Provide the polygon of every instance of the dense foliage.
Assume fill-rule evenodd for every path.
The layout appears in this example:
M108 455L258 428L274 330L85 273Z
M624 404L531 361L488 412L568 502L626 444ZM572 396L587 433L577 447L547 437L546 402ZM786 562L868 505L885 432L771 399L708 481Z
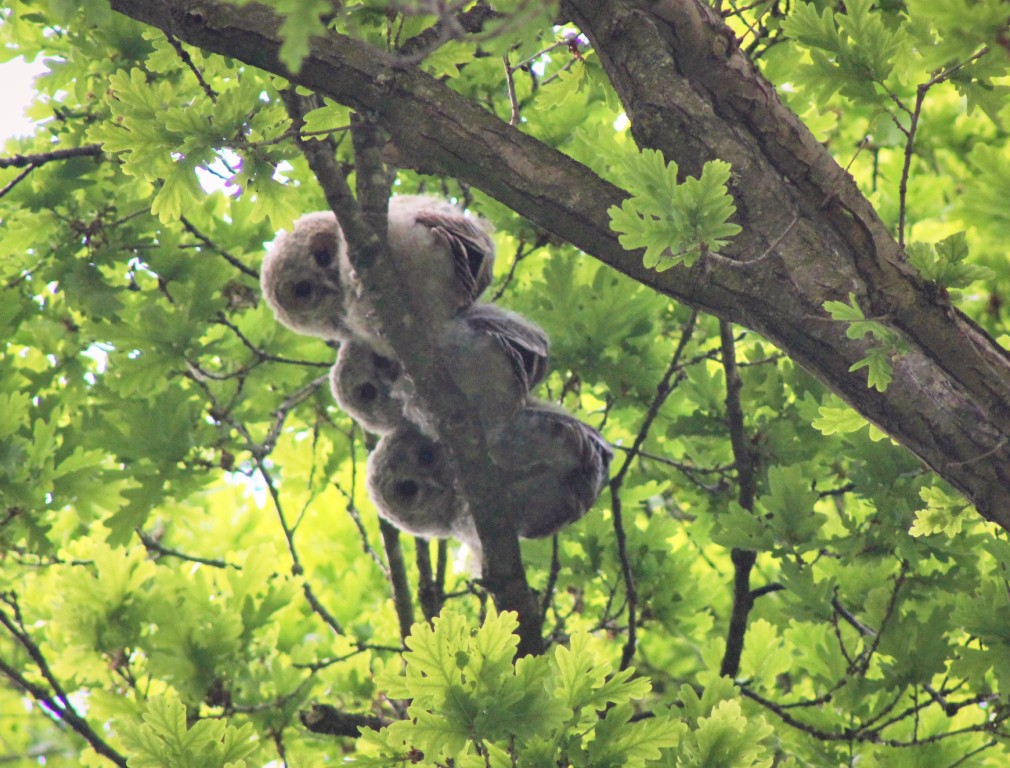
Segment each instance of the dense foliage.
M48 71L36 80L36 135L5 145L0 173L0 762L22 765L234 766L360 764L585 766L1004 765L1010 754L1010 541L937 476L759 335L670 300L533 226L474 186L400 170L394 190L449 195L494 222L499 266L488 296L542 324L552 338L551 374L539 392L596 426L617 449L611 484L588 515L552 540L523 542L526 575L543 605L548 652L513 663L515 619L495 610L455 543L426 542L379 529L362 476L370 439L334 406L325 380L335 349L281 328L259 297L257 266L274 232L327 203L293 135L281 77L199 49L115 13L102 1L12 0L0 13L2 56L46 57ZM910 263L1006 347L1010 272L1005 243L1010 235L1010 7L999 0L768 0L715 5L785 100L853 176L907 250ZM726 186L733 170L715 158L696 179L633 143L622 107L587 40L550 5L503 1L480 33L451 36L410 62L634 195L610 213L622 243L659 270L712 260L741 233ZM390 53L440 20L431 8L457 4L275 0L286 16L284 58L293 68L327 26ZM884 391L904 342L851 298L824 307L855 338L867 338L867 358L851 374ZM332 138L353 181L349 108L327 101L306 116L303 133Z

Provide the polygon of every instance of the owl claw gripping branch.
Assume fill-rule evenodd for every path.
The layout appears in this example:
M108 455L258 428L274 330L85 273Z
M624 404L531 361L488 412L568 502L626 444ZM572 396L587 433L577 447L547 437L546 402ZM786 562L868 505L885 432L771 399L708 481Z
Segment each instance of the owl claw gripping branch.
M558 407L529 398L529 391L546 375L549 340L544 331L518 314L490 304L474 304L493 277L494 245L483 221L469 217L449 201L414 194L392 197L388 212L388 267L423 296L428 315L436 327L435 354L481 418L491 458L499 468L516 503L515 531L525 538L548 537L587 512L606 480L612 451L598 432ZM449 456L437 438L432 419L385 338L349 261L345 238L332 211L309 213L296 221L292 231L280 234L266 255L261 272L263 293L279 322L299 333L342 343L329 380L336 402L367 431L383 436L368 461L368 491L381 516L402 530L426 538L456 537L479 551L479 539Z

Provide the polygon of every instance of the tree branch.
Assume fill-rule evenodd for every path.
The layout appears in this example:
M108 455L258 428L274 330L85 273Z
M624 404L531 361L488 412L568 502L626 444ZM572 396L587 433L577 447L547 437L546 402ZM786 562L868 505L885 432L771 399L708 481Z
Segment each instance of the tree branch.
M316 703L310 709L300 712L300 719L302 723L309 731L316 733L357 738L360 734L359 728L369 728L378 730L392 722L376 716L342 712L333 706Z
M127 762L120 754L110 747L78 712L52 672L41 650L25 629L16 597L12 592L1 595L3 602L12 608L13 618L0 609L0 623L10 635L27 653L48 685L49 690L29 681L12 666L0 659L0 674L4 675L18 688L30 696L59 721L65 723L88 742L94 751L122 768L126 768Z
M639 146L661 149L685 174L698 175L704 162L718 157L733 164L732 190L746 237L737 238L735 256L744 263L771 249L772 261L755 270L736 265L737 278L721 274L716 281L738 286L740 309L710 307L717 314L755 329L771 339L868 418L912 450L971 499L983 515L1006 527L1010 526L1010 452L1004 442L1010 429L1010 355L969 319L941 299L931 298L922 280L850 176L841 169L738 48L734 36L715 12L700 0L607 0L565 0L563 5L591 39L631 119L632 132ZM842 339L844 325L832 329L810 319L823 315L823 301L846 296L852 290L873 315L882 317L909 342L910 350L895 364L895 379L885 394L870 390L847 369L866 355L862 344ZM950 465L962 456L974 464L966 472Z
M738 493L738 504L753 515L757 483L755 454L746 434L741 398L742 382L737 365L732 324L723 320L720 324L722 357L726 380L726 402L727 420L737 473ZM731 560L734 566L733 604L727 634L726 646L719 674L730 677L737 677L743 648L749 613L754 603L754 597L750 585L750 574L756 559L756 551L733 547L731 554Z
M414 621L413 603L411 597L398 529L385 520L379 519L379 525L388 564L388 573L402 642L410 634Z
M565 0L563 8L590 38L628 113L639 145L659 148L687 174L699 174L703 161L717 157L731 162L738 223L745 228L730 259L703 259L690 268L676 268L660 273L645 269L639 254L625 252L608 226L607 210L627 196L575 161L514 128L416 68L393 66L369 45L335 33L316 39L298 74L289 72L278 60L280 18L266 6L250 3L239 9L218 0L110 0L113 8L171 33L191 44L236 58L368 113L389 132L398 164L453 177L476 186L535 223L635 279L663 293L759 331L966 495L983 515L1010 530L1010 355L960 312L928 291L864 196L735 45L735 38L716 13L700 0ZM852 290L872 315L882 317L908 341L909 351L894 364L894 380L884 394L866 387L864 376L848 370L866 356L866 341L846 338L844 325L830 320L823 309L824 300L844 300ZM769 256L749 267L742 263L767 252Z
M0 157L0 169L12 167L20 168L31 167L35 168L50 162L63 160L78 157L98 157L103 154L102 145L98 144L91 144L78 147L73 147L41 153Z
M415 537L415 551L418 576L418 600L421 606L425 619L429 622L439 614L444 598L442 591L442 585L436 582L432 567L430 552L430 541L423 538Z
M626 588L628 619L628 636L622 652L620 668L624 669L629 666L637 646L637 592L627 551L620 492L625 478L632 463L636 458L660 409L675 387L674 374L682 370L681 357L693 333L698 314L696 310L691 315L681 332L680 338L670 363L658 385L656 395L651 402L631 448L621 466L609 484L615 535Z

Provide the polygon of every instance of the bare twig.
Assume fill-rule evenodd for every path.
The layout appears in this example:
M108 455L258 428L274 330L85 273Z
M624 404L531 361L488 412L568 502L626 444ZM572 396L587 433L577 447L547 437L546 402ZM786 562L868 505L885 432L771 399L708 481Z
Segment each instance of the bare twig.
M905 231L908 181L916 134L924 100L929 90L934 86L947 80L962 68L984 56L989 52L988 47L983 47L967 60L947 68L935 75L928 81L917 86L915 103L910 115L910 125L906 132L907 137L901 175L899 183L899 218L897 238L900 247L905 247Z
M622 483L632 463L639 454L651 427L663 404L672 392L674 388L673 376L683 369L681 358L694 329L698 314L697 310L694 310L685 324L670 364L657 386L657 395L650 404L634 441L626 456L625 460L611 482Z
M548 609L552 602L557 581L560 571L559 542L556 534L552 539L552 550L551 563L547 583L545 587L541 603L541 610L545 622Z
M189 562L201 564L220 569L231 568L241 571L241 566L222 560L202 557L185 553L162 545L142 530L137 528L136 532L142 543L149 552L161 555L173 557Z
M832 599L831 605L837 614L853 627L862 635L866 637L876 637L876 631L864 624L841 604L836 594Z
M304 570L295 547L293 530L287 524L279 496L270 474L265 465L263 459L254 452L253 457L260 474L266 485L271 498L282 529L292 562L291 573L296 576L304 576ZM307 601L317 615L337 634L344 634L343 628L338 620L328 611L315 594L307 578L303 583L303 592Z
M213 412L218 420L228 423L245 441L257 471L265 483L282 529L292 562L291 573L297 577L305 574L296 549L294 539L294 530L287 522L279 494L273 481L272 475L266 465L265 458L270 452L288 412L303 399L323 382L326 377L321 377L295 393L275 413L275 422L267 439L263 444L257 444L244 424L236 420L227 409L222 406L206 383L193 375L188 377L203 390L210 401ZM303 593L312 610L337 634L344 634L344 630L338 620L328 611L315 594L308 580L304 579L302 583Z
M509 63L508 54L504 54L503 61L505 70L507 90L509 97L511 108L511 114L509 124L514 127L519 125L520 119L520 109L516 92L513 70Z
M802 721L789 713L786 708L764 697L744 685L740 690L743 695L755 701L778 716L783 722L822 741L833 742L867 742L892 747L912 747L935 743L968 733L991 733L999 723L1005 720L1008 715L1002 715L998 722L984 722L976 725L972 725L923 738L908 740L884 739L880 734L881 728L866 729L862 727L852 728L840 732L826 731ZM998 734L1005 739L1005 734Z
M357 738L360 734L360 728L380 729L392 721L371 715L359 714L343 712L330 705L316 703L310 709L302 711L299 716L302 723L308 730L314 733Z
M885 614L868 650L864 652L860 673L865 674L869 667L870 662L878 647L887 625L896 610L899 593L906 579L909 566L907 561L901 560L899 572L895 578L891 594Z
M487 22L503 15L482 0L463 13L455 13L466 3L458 3L446 9L438 23L406 41L397 49L394 61L399 66L406 66L418 63L446 43L463 37L467 34L479 34Z
M742 383L737 366L732 324L720 319L720 330L723 365L725 371L727 420L737 473L738 489L738 501L741 507L753 513L756 490L756 476L755 455L746 433L741 398ZM733 547L731 554L734 571L733 605L727 633L726 647L721 665L720 675L735 677L739 669L748 619L754 600L750 585L750 573L756 560L756 552Z
M670 364L657 387L657 394L653 399L631 448L620 468L610 482L611 506L615 533L626 589L628 617L628 636L622 651L620 669L628 667L634 655L637 643L637 592L627 551L620 492L626 475L647 437L652 424L657 416L661 407L675 386L672 382L674 375L681 367L680 360L694 329L698 313L695 309L684 327Z
M3 187L0 191L0 200L11 191L33 171L38 166L32 165L28 165L25 169Z
M751 598L752 602L758 598L766 595L785 590L786 588L783 584L777 583L771 583L759 588L751 590Z
M444 597L435 582L430 555L430 541L419 537L415 537L415 552L418 575L418 600L425 618L429 623L439 614Z
M310 397L322 387L326 386L328 379L328 374L316 378L289 395L273 413L274 421L266 437L259 447L260 455L265 456L271 452L280 436L284 422L287 416L292 410Z
M995 739L992 739L977 748L966 753L947 766L947 768L956 768L967 763L975 756L993 747L998 745L999 742Z
M253 344L238 327L225 318L224 314L219 314L213 321L228 328L236 335L245 347L255 354L258 361L288 364L322 368L330 368L332 363L324 361L298 360L267 354Z
M634 453L640 458L654 461L678 470L686 475L725 474L735 468L735 463L720 465L713 467L701 467L685 462L675 460L640 449L634 451L632 446L622 446L618 445L613 448L628 454Z
M217 94L206 81L202 73L196 65L192 58L175 36L166 32L165 34L167 39L179 58L194 75L205 95L209 98L212 103L217 103Z
M549 236L545 233L541 233L533 243L527 244L525 240L521 239L517 245L515 255L513 258L508 271L494 295L489 299L490 303L495 303L503 296L514 278L517 267L519 263L534 251L544 246L549 241Z
M372 546L369 540L368 533L354 501L354 490L357 486L358 470L357 452L355 448L354 436L358 428L356 424L348 436L349 444L348 448L351 465L351 491L345 490L339 482L334 481L333 485L337 490L347 500L347 512L358 529L362 544L362 549L377 565L387 580L390 577L386 564L380 555ZM366 447L374 436L366 435Z
M414 622L413 605L400 542L398 529L384 519L380 519L379 524L388 566L388 573L394 604L399 626L401 641L409 635Z
M101 144L93 144L72 148L53 150L49 152L13 156L9 157L0 157L0 169L11 167L23 168L31 166L35 168L50 162L85 156L100 157L103 153Z
M180 220L186 230L200 241L206 247L221 256L233 266L243 273L258 280L260 275L256 270L249 267L231 254L225 249L219 246L203 233L185 216L181 216Z
M30 681L4 660L0 658L0 671L19 689L29 695L59 722L67 724L71 729L84 738L95 751L121 768L126 768L127 762L124 757L110 747L77 711L66 692L56 678L43 654L24 626L15 593L4 593L0 599L12 609L13 617L0 609L0 623L17 643L25 650L48 685L47 689Z

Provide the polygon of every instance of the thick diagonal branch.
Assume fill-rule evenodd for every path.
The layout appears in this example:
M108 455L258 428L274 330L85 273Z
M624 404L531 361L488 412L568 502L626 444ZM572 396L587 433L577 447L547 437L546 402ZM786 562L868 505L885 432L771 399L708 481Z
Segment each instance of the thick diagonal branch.
M624 199L625 193L595 176L590 170L508 124L414 67L395 67L368 45L335 33L313 41L313 50L298 73L289 72L278 60L280 19L269 8L251 3L238 9L217 0L111 0L112 7L202 48L239 59L371 114L389 132L401 165L455 177L480 188L540 226L635 279L666 294L760 332L963 492L985 516L1010 530L1010 355L963 315L937 297L904 262L899 248L850 178L787 108L737 47L732 33L702 0L566 0L564 7L589 36L629 114L638 143L660 149L688 174L697 174L703 161L719 157L732 163L739 224L743 226L733 259L704 258L693 266L657 273L643 268L639 254L625 252L608 226L608 208ZM833 321L823 310L825 300L844 300L852 290L868 312L901 332L910 350L894 363L894 381L884 394L866 387L865 375L848 370L866 356L867 341L847 339L844 324Z
M698 175L705 161L717 158L732 162L734 197L745 233L736 243L735 283L746 282L734 306L708 307L724 318L733 318L769 337L867 417L912 450L971 499L982 514L1008 528L1010 520L1010 356L981 329L925 285L866 198L739 49L733 34L703 0L565 0L564 5L592 41L629 115L637 144L659 149L687 175ZM846 327L824 318L823 301L845 298L853 291L866 312L903 334L910 351L894 363L894 381L885 394L868 388L863 377L848 370L865 355L865 344L842 338Z

